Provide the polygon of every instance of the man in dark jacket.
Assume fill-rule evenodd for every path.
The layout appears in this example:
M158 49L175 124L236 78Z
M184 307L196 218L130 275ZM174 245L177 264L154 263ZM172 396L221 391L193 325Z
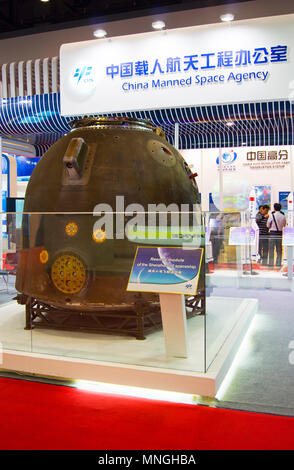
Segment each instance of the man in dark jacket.
M259 205L259 211L256 215L256 222L259 228L259 253L261 260L262 265L267 265L268 263L269 244L268 231L267 222L269 215L268 213L270 208L268 205Z

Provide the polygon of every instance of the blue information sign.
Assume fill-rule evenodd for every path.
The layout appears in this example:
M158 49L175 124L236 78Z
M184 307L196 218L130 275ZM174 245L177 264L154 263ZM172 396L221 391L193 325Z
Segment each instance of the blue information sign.
M180 247L138 247L136 253L128 284L127 291L134 291L165 293L188 294L195 295L197 290L203 252L202 248L187 249Z
M288 209L288 197L290 193L290 191L280 191L279 194L279 202L281 205L282 206L282 210L287 217Z

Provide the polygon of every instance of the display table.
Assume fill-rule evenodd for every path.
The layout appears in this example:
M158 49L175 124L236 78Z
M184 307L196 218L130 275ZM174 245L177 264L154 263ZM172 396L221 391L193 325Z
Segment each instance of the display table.
M165 352L164 334L162 330L152 333L143 341L138 341L132 337L40 329L28 331L24 330L25 322L24 307L13 301L0 306L0 339L4 348L2 369L67 378L89 380L182 392L214 396L229 368L257 309L258 301L254 299L241 299L215 296L207 298L206 316L200 315L187 319L187 341L189 353L187 357L170 357Z

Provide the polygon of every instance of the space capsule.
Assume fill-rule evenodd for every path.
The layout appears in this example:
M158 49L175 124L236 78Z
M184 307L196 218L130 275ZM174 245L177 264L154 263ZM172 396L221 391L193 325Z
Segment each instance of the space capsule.
M42 157L33 172L26 190L22 228L22 245L19 252L16 285L20 302L25 303L29 299L40 302L55 309L93 311L101 306L121 308L136 303L138 294L126 290L137 245L124 236L110 238L102 229L95 230L95 208L99 203L116 210L117 196L123 197L125 207L134 203L139 204L147 211L150 204L179 205L187 203L190 211L200 203L198 188L193 174L179 152L169 144L161 130L148 121L128 118L86 118L73 121L71 131L56 142ZM140 294L141 303L147 304L157 298L156 294ZM118 219L114 216L114 230ZM125 223L128 218L123 213Z

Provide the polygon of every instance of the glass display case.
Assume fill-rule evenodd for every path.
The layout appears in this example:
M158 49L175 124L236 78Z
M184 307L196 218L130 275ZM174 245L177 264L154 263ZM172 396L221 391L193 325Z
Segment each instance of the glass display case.
M205 374L209 372L236 327L245 318L250 319L257 307L256 299L245 299L238 281L240 276L239 247L230 245L230 229L241 225L241 213L157 213L150 226L147 214L136 214L108 213L99 218L93 213L13 213L5 214L7 222L7 238L2 241L0 340L4 350L17 350L31 353L136 366ZM245 239L242 249L247 249L249 241ZM131 272L136 282L132 283Z

